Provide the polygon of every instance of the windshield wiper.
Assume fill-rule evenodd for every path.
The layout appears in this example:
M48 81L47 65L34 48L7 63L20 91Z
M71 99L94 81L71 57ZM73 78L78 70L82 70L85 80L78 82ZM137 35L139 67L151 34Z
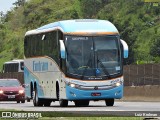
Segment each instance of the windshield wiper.
M99 60L96 61L101 64L100 65L100 66L107 77L108 76L110 79L110 74L109 73L102 62Z
M81 78L82 81L84 77L84 75L85 73L88 68L89 67L85 67L85 69L83 71ZM90 57L86 65L84 66L89 66L90 63L92 59L91 58L91 54L90 52Z
M110 78L110 74L109 73L102 62L102 61L99 60L98 57L97 53L95 51L95 54L97 58L97 70L98 68L98 63L100 63L100 66L107 77Z

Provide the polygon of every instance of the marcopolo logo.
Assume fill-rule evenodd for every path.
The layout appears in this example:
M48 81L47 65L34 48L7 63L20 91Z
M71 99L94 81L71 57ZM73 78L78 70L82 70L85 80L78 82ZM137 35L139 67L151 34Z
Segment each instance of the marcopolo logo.
M38 61L33 61L33 71L40 72L44 71L48 71L48 62L42 62L40 61L36 62Z

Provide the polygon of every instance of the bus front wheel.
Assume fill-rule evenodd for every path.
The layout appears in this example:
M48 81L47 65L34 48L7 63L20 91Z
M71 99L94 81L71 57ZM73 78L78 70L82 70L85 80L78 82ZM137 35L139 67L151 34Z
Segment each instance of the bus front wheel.
M48 107L47 106L49 107L51 105L51 101L47 100L44 102L44 106Z
M114 99L106 99L105 102L106 106L113 106L114 104Z
M43 105L42 101L38 98L38 93L36 89L32 92L34 92L33 97L33 102L34 106L43 106Z
M30 102L30 98L27 98L27 102Z
M78 107L87 107L89 104L89 100L83 100L79 101L81 100L75 100L77 101L73 101L75 102L75 106Z
M60 99L59 101L60 107L67 107L68 105L68 100L66 100Z

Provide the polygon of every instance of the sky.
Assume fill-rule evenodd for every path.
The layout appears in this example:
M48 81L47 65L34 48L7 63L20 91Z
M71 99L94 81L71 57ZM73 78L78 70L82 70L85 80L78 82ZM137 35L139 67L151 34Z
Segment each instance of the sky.
M10 9L14 7L14 5L11 5L16 1L18 0L0 0L0 12L3 11L5 13L10 10L12 10Z

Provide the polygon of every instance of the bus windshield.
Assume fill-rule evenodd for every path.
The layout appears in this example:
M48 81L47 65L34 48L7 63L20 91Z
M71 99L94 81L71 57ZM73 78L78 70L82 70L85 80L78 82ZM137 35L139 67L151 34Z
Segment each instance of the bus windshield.
M73 77L78 76L82 79L89 79L98 78L102 79L105 77L111 77L115 75L119 75L122 71L121 61L120 48L119 41L117 36L99 36L95 37L71 36L66 36L66 40L65 45L66 43L67 58L66 62L67 66L67 73Z

